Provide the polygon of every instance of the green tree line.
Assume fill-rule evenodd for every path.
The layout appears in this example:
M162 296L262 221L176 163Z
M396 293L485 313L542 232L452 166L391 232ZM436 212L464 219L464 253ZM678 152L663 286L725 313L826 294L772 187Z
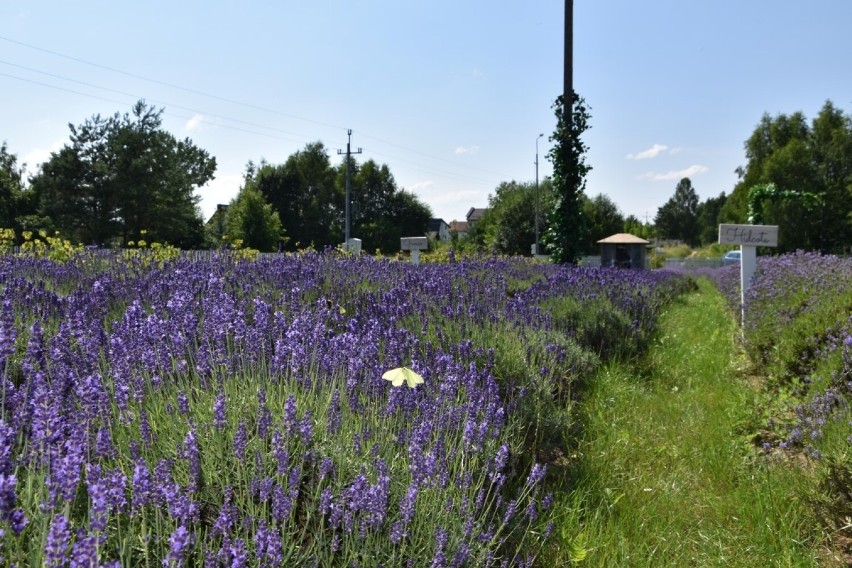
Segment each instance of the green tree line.
M0 227L13 228L19 236L25 230L57 231L74 242L120 247L146 233L146 240L172 243L183 248L216 247L234 239L259 250L288 250L335 245L343 241L346 164L333 165L322 142L310 143L279 164L263 161L248 164L238 195L218 210L206 226L200 210L198 191L215 176L216 160L187 139L181 141L162 129L162 111L139 101L127 115L95 116L70 129L70 140L27 180L22 166L4 143L0 147ZM540 241L557 262L571 262L582 254L598 254L597 240L621 231L647 238L677 239L695 247L716 242L719 223L747 223L749 194L758 185L775 184L778 196L802 191L817 196L817 206L805 208L794 200L777 199L761 204L765 223L780 225L778 252L800 249L844 252L852 243L852 117L827 101L811 123L801 112L762 117L744 146L747 163L736 170L740 179L733 189L701 201L689 177L679 181L671 198L659 208L651 224L622 213L608 195L585 196L585 174L592 168L585 163L582 135L590 124L585 102L575 94L571 115L564 116L561 97L554 105L559 125L550 140L556 144L548 157L554 164L554 176L537 183L512 181L500 183L489 200L486 216L453 246L513 254L528 254L534 241L537 203ZM362 239L365 250L397 251L400 236L424 234L432 211L414 195L398 187L387 165L370 160L360 164L350 157L352 235Z
M27 180L15 154L9 151L5 142L0 147L0 228L13 228L19 237L25 231L58 232L73 242L104 247L123 246L144 236L146 241L168 243L187 249L214 247L239 240L246 246L264 251L289 250L310 246L320 249L343 242L345 165L333 166L322 143L311 143L279 164L249 162L237 197L220 207L206 224L199 206L201 189L215 177L216 159L187 139L179 140L162 128L162 111L139 100L128 114L105 117L95 115L78 126L70 125L70 139ZM369 160L361 164L351 161L352 235L361 238L367 250L397 251L400 236L425 234L432 211L413 194L398 187L388 167Z

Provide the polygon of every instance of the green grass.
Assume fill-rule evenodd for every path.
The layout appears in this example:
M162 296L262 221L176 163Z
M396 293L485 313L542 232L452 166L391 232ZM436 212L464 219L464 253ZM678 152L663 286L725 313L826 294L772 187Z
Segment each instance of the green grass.
M764 458L751 441L759 425L761 397L737 369L737 329L719 294L706 282L700 282L700 290L671 305L661 318L658 336L646 360L639 367L622 364L607 364L590 384L581 404L579 420L586 425L579 441L571 487L560 495L557 505L563 512L555 532L562 538L556 557L563 562L583 558L584 566L807 566L828 562L815 515L801 497L809 481L793 467Z

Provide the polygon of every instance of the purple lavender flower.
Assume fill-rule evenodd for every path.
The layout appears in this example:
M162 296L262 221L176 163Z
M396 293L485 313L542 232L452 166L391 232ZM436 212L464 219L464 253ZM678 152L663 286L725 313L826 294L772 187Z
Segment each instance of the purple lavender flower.
M151 499L151 477L149 468L143 459L137 458L134 467L133 483L132 506L132 515L138 514L142 509Z
M185 526L181 525L169 536L170 550L163 562L163 566L167 568L176 567L180 567L184 565L184 558L192 546L194 539L193 535Z
M211 530L212 536L222 536L229 537L233 528L236 526L238 510L232 503L233 495L233 491L231 486L225 487L225 494L223 502L215 522Z
M57 568L64 567L66 563L71 536L68 521L63 514L58 514L53 517L48 533L45 549L45 565L49 568Z
M331 435L335 434L339 431L341 424L340 391L336 388L332 396L328 412L327 421L327 432Z
M526 480L525 485L530 488L536 486L544 477L546 473L546 465L536 463L533 466Z
M11 474L0 474L0 518L7 520L10 518L17 504L17 495L16 490L17 480L15 475Z
M247 443L247 432L245 423L241 420L236 431L233 442L233 448L235 456L242 462L245 458L245 454Z
M19 536L29 522L24 512L20 509L16 509L11 515L9 521L11 527L15 535Z
M274 519L280 524L286 523L289 518L292 509L293 503L287 491L279 485L276 484L273 490L272 499L272 514Z
M186 460L188 464L189 474L189 484L187 488L190 492L198 491L201 480L201 472L200 453L197 439L195 433L194 428L190 427L184 439L183 446L183 456Z
M267 437L271 427L272 420L271 413L267 405L266 398L266 389L260 388L257 395L258 401L258 412L257 429L258 437L265 440Z
M109 429L105 427L98 428L96 439L96 450L99 455L105 458L114 459L119 455L113 444Z
M256 546L256 556L262 565L271 566L281 566L283 560L283 556L281 536L277 531L268 527L265 520L261 520L254 538Z
M79 529L71 551L70 564L70 568L90 568L94 566L98 566L98 541L97 537L88 533L83 529Z
M190 411L189 406L189 402L188 398L184 392L180 391L177 395L177 400L178 408L181 414L188 416Z
M142 442L146 448L150 448L152 443L154 440L147 413L145 409L141 408L139 412L139 431Z
M224 391L220 389L217 395L213 408L214 420L213 419L214 427L218 430L224 430L227 424L226 415L226 403Z
M284 406L284 424L286 433L290 436L294 435L299 425L298 423L296 414L297 410L295 397L291 394L287 399Z
M305 446L309 446L313 438L313 428L310 411L306 410L302 419L299 423L299 434L301 442Z
M277 469L277 473L280 477L286 475L289 469L289 463L290 457L284 439L283 435L277 428L273 435L272 444L272 448L276 461Z

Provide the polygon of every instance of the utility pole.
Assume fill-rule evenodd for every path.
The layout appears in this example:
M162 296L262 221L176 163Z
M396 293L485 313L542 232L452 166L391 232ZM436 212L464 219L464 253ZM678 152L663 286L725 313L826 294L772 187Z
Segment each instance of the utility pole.
M570 120L572 115L573 101L573 0L565 0L565 14L564 65L564 79L563 112L566 122Z
M350 146L352 130L348 128L348 137L345 155L346 155L345 190L345 224L344 247L348 252L350 237L350 220L351 198L350 156L353 154L361 154L363 150L359 147L356 152L351 151ZM338 156L345 153L338 149Z

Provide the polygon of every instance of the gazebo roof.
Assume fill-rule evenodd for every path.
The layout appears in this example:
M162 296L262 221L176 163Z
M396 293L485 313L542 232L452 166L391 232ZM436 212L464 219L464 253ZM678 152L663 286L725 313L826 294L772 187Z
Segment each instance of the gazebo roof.
M598 244L649 244L649 241L628 233L619 233L597 241Z

